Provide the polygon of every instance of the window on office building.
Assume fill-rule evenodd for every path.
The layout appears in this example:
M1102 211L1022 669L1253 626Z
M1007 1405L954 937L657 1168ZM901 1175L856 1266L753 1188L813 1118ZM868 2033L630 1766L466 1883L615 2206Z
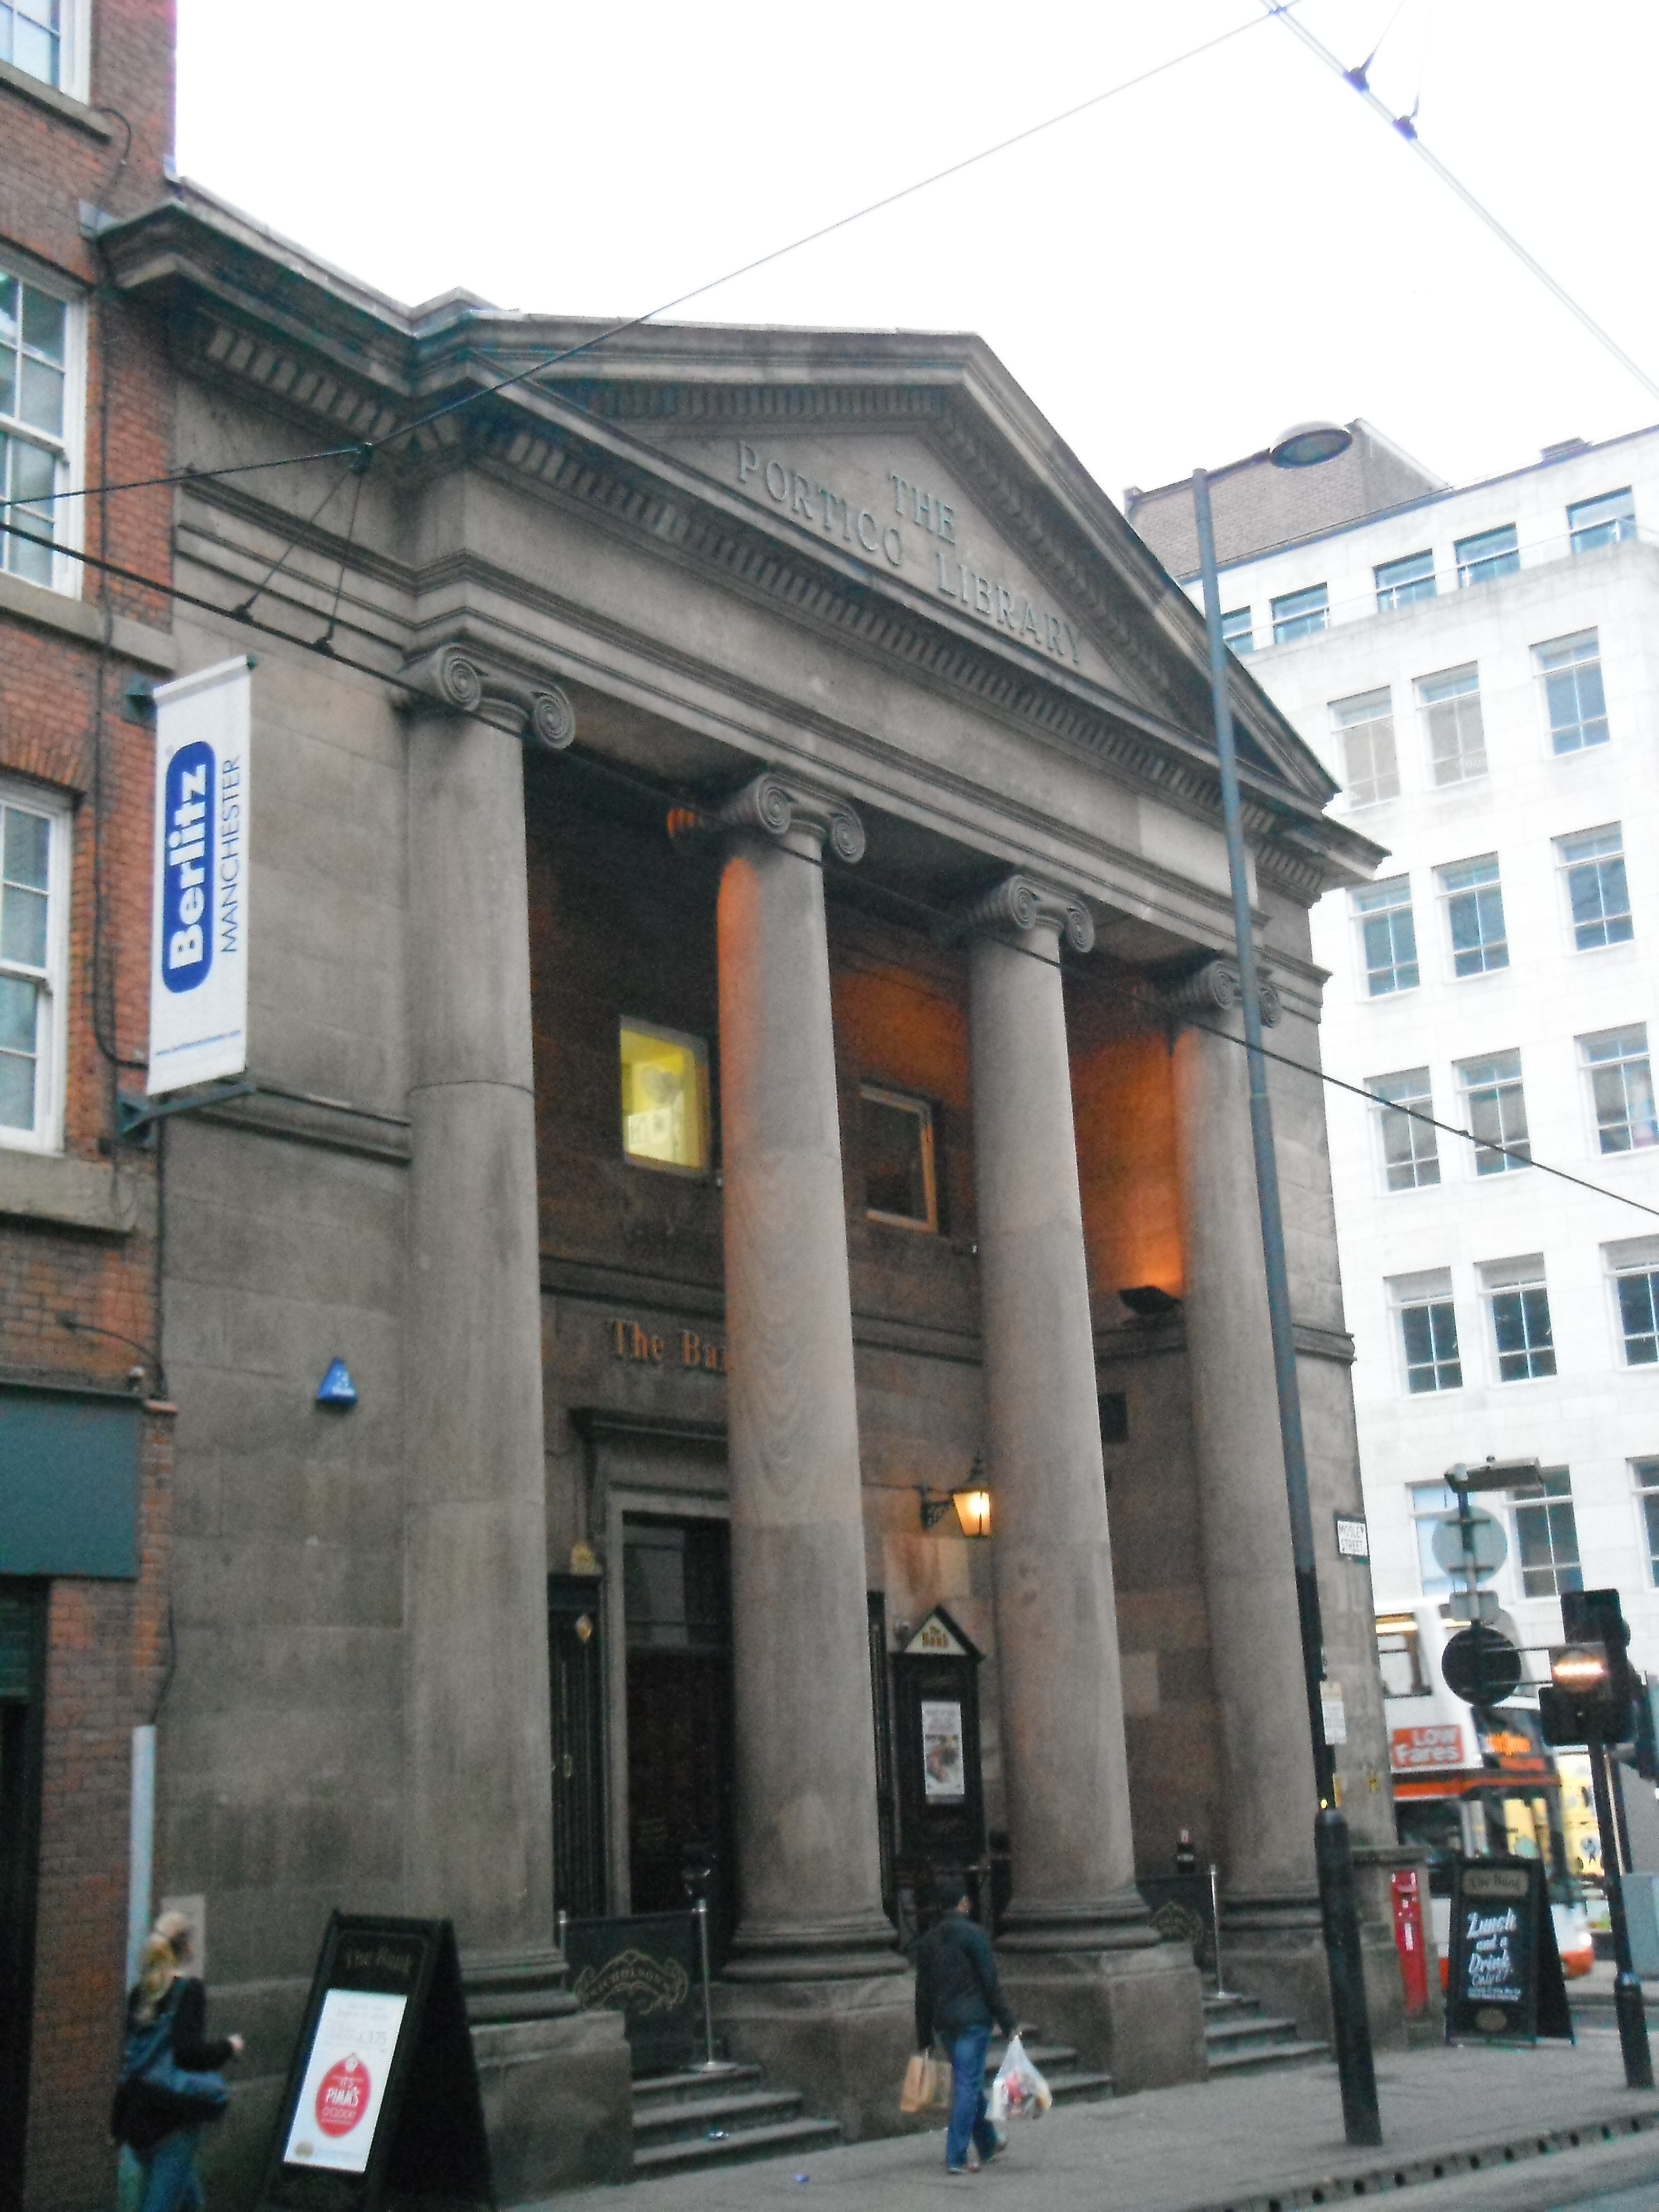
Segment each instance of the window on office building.
M701 1039L624 1018L619 1025L623 1148L625 1157L637 1164L686 1173L704 1173L709 1163L708 1102L706 1047Z
M1497 855L1491 854L1437 869L1437 877L1446 909L1454 971L1458 977L1468 977L1508 967L1509 958L1502 892Z
M1377 1617L1376 1626L1378 1666L1386 1698L1405 1698L1429 1695L1432 1687L1424 1672L1416 1621L1410 1613Z
M1249 606L1222 613L1221 621L1223 641L1237 655L1249 654L1253 649L1253 614Z
M1659 1458L1639 1458L1629 1462L1633 1483L1640 1503L1651 1582L1659 1587Z
M1464 1109L1465 1124L1477 1139L1474 1158L1476 1174L1485 1176L1529 1165L1529 1143L1519 1050L1512 1050L1455 1064L1455 1071Z
M1419 704L1426 721L1432 779L1440 787L1486 774L1487 763L1477 665L1471 665L1419 679L1415 686Z
M1582 1590L1583 1585L1569 1471L1564 1468L1542 1471L1542 1497L1510 1494L1516 1549L1523 1594L1526 1597L1549 1597Z
M1446 1595L1452 1589L1452 1577L1434 1556L1433 1545L1435 1532L1445 1515L1457 1510L1457 1499L1450 1487L1442 1482L1413 1484L1407 1487L1413 1527L1422 1592L1426 1596Z
M938 1223L933 1109L925 1100L866 1084L860 1095L867 1212L872 1219L926 1231L936 1230Z
M1385 688L1331 702L1332 721L1342 749L1344 778L1350 798L1358 806L1398 796L1400 785L1390 690Z
M1328 586L1322 584L1272 599L1274 643L1278 644L1325 630L1328 626Z
M1594 629L1534 647L1534 663L1542 681L1553 750L1558 756L1607 744L1609 737L1597 632Z
M1555 840L1558 860L1564 874L1576 950L1598 949L1632 939L1633 927L1620 823Z
M1366 1088L1379 1103L1377 1118L1387 1188L1393 1191L1439 1184L1440 1172L1436 1130L1431 1122L1413 1118L1414 1114L1429 1115L1432 1109L1427 1066L1367 1079Z
M1557 1371L1548 1297L1540 1255L1531 1255L1524 1260L1488 1263L1480 1269L1483 1290L1489 1309L1499 1379L1504 1382L1553 1377Z
M1455 548L1460 587L1486 582L1520 568L1516 527L1510 524L1457 541Z
M21 535L0 536L0 566L27 580L50 586L54 581L53 540L57 532L57 495L68 486L68 430L78 394L70 389L71 313L65 301L0 268L0 498L7 501L5 518Z
M1569 506L1567 514L1572 551L1577 554L1638 534L1631 489L1626 488Z
M1623 1152L1659 1143L1659 1130L1645 1024L1638 1023L1617 1030L1582 1037L1578 1041L1583 1062L1588 1073L1599 1146L1603 1154Z
M1414 1395L1460 1389L1463 1380L1449 1270L1434 1270L1414 1275L1392 1279L1388 1285L1389 1297L1398 1316L1407 1392Z
M1659 1267L1650 1256L1644 1260L1616 1263L1613 1279L1626 1364L1632 1366L1659 1364Z
M1362 959L1368 995L1379 996L1418 987L1419 974L1408 877L1401 877L1352 891L1352 909L1358 924Z
M1425 550L1376 566L1374 572L1378 611L1384 611L1437 595L1433 552Z
M55 1150L61 1136L66 985L69 816L67 811L22 787L0 784L0 1145L37 1150Z

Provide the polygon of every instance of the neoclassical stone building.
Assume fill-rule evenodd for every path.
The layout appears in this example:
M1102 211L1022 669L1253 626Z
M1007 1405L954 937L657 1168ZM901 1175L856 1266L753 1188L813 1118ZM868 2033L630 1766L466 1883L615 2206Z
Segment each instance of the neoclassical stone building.
M203 1898L217 2017L251 2032L251 2082L217 2154L234 2166L268 2124L323 1918L331 1905L453 1916L465 1953L505 2201L626 2160L628 2063L615 2019L574 2008L555 1917L676 1905L687 1860L712 1861L722 2033L859 2132L887 2126L910 2027L894 1919L944 1863L975 1867L1020 2008L1132 2087L1202 2071L1198 1982L1186 1948L1158 1940L1136 1879L1167 1874L1180 1826L1223 1868L1233 1978L1316 2025L1323 2000L1312 1856L1313 1787L1240 1051L1229 1032L1227 885L1199 617L994 357L973 337L593 325L497 313L460 295L408 312L185 188L102 239L116 284L164 326L179 379L179 462L206 473L417 428L356 471L340 457L187 483L175 519L182 667L254 652L249 890L252 1089L171 1120L165 1139L167 1364L178 1403L174 1679L161 1716L161 1887ZM1278 1115L1344 1792L1362 1846L1394 1842L1366 1568L1336 1553L1332 1514L1360 1506L1319 1083L1275 1067ZM1258 902L1288 1056L1316 1062L1321 977L1306 950L1310 902L1378 857L1325 811L1332 784L1243 671L1234 676ZM1399 2010L1382 1906L1370 1928L1379 2024ZM947 1493L988 1490L991 1534L969 1535ZM337 1358L359 1394L345 1413L313 1402Z

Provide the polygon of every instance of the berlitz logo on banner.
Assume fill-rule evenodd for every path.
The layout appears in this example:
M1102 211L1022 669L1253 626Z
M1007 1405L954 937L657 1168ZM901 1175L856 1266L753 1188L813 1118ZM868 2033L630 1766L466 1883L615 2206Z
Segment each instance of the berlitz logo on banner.
M247 944L246 873L249 814L250 659L245 654L158 687L155 860L148 1094L153 1097L202 1081L242 1073L247 1064Z

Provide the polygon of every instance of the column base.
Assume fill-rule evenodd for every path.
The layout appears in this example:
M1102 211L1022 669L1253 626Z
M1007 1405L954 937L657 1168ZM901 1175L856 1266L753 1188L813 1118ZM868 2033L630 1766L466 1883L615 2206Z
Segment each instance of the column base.
M919 2122L900 2113L899 2100L905 2069L915 2039L913 1986L903 1960L890 1954L892 1965L872 1975L718 1981L713 1986L713 2003L718 2031L732 2058L763 2066L775 2085L799 2092L809 2113L837 2120L849 2142L912 2131ZM929 2113L919 2124L937 2126L941 2116Z
M883 1914L864 1914L820 1922L763 1923L745 1919L736 1930L722 1978L733 1983L860 1980L907 1972L907 1963L898 1952L894 1928Z
M632 2167L632 2087L629 2056L620 2013L580 2010L567 1986L568 1967L561 1952L464 1957L462 1971L498 2203L522 2203L567 2188L629 2179Z
M1147 1923L1143 1905L1140 1929L1103 1947L1038 1945L1032 1936L1011 1929L996 1946L1004 1985L1018 2016L1038 2026L1044 2038L1075 2046L1085 2066L1109 2072L1120 2094L1202 2080L1206 2073L1201 1979L1186 1944L1161 1942Z
M1328 2041L1333 2034L1328 1965L1317 1893L1309 1892L1223 1895L1221 1968L1227 1990L1257 1999L1268 2013L1293 2018L1304 2039Z

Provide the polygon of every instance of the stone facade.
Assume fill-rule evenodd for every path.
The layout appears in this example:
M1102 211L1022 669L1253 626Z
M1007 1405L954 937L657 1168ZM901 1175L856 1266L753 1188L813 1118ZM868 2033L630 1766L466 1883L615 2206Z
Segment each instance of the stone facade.
M1140 1890L1188 1825L1304 2018L1320 2016L1305 1710L1284 1640L1295 1608L1269 1367L1250 1339L1261 1275L1236 1047L1193 1028L1176 988L1230 941L1201 624L978 341L651 329L559 363L594 326L499 316L458 299L407 313L183 188L106 239L121 293L164 337L180 378L179 640L186 668L255 646L250 1096L179 1116L167 1154L167 1349L179 1402L175 1676L162 1735L164 1886L207 1896L218 2016L250 2034L247 2077L212 2153L229 2203L252 2184L327 1908L447 1913L460 1935L505 2195L614 2172L627 2158L628 2058L615 2021L574 2008L554 1917L678 1904L684 1857L712 1858L721 2032L860 2135L892 2126L909 1990L892 1917L927 1903L935 1808L983 1800L984 1832L963 1844L1022 2006L1133 2087L1202 2070L1198 1980L1184 1948L1158 1941ZM1350 1703L1343 1778L1361 1840L1393 1840L1364 1568L1335 1558L1331 1508L1358 1504L1317 1084L1276 1076L1332 1654ZM1316 1056L1320 975L1307 957L1306 907L1374 856L1323 818L1332 786L1244 677L1237 700L1261 903L1292 1054ZM978 1705L977 1771L926 1762L903 1673L931 1620ZM678 1153L623 1119L629 1038L681 1055L675 1111L707 1123ZM243 478L216 468L378 439L357 493L315 511L351 453ZM930 1510L980 1468L994 1499L988 1541ZM359 1387L349 1413L313 1401L335 1357ZM1164 1311L1134 1319L1118 1293L1153 1288ZM917 1133L894 1185L892 1130Z

